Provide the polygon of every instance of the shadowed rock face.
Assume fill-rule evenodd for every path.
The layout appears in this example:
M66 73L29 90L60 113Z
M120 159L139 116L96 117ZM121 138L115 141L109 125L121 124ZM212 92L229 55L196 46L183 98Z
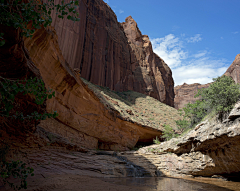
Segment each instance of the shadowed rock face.
M174 92L173 91L174 84L171 71L161 58L154 54L148 37L142 35L137 26L136 22L130 17L127 18L125 23L120 24L117 19L115 14L108 5L101 0L94 0L90 1L84 0L80 0L79 5L80 22L73 22L65 19L63 20L58 19L54 13L52 24L55 28L58 36L60 47L65 58L72 68L80 69L81 76L91 82L101 86L106 86L115 91L123 91L132 90L149 95L173 107Z
M198 91L200 89L210 87L208 86L212 83L204 84L195 83L193 84L188 84L184 83L183 85L179 85L174 88L175 97L174 100L174 106L176 109L180 109L184 107L187 103L193 103L197 100L200 98L194 98L195 95Z
M25 39L24 43L29 52L32 60L39 70L47 88L51 88L57 96L47 101L47 112L57 111L59 115L56 119L49 119L42 121L37 127L53 135L49 137L58 137L63 139L68 143L93 149L118 150L127 150L135 146L135 145L139 139L143 140L148 139L152 140L153 138L162 134L162 131L149 127L145 127L136 123L120 119L119 112L108 109L101 103L99 99L81 80L78 72L72 70L62 55L58 45L56 33L51 26L47 30L43 29L36 31L31 39Z

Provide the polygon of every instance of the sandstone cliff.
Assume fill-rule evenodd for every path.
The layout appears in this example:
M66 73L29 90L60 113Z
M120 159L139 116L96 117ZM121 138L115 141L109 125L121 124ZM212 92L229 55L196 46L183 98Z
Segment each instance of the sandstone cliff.
M198 91L200 89L209 87L210 83L206 84L198 84L200 83L188 84L184 83L183 85L179 85L174 88L175 97L174 100L174 106L176 109L180 109L184 107L187 103L193 103L200 98L194 98L195 95Z
M56 134L79 146L83 146L87 148L98 148L110 150L126 150L133 147L137 143L139 139L146 139L151 140L155 137L161 135L161 131L156 129L121 119L119 113L115 110L109 109L102 104L99 99L81 80L78 72L73 71L61 54L61 52L58 46L56 33L50 26L47 30L43 29L37 31L31 39L25 39L25 45L28 50L32 60L38 68L46 86L54 90L56 97L47 101L47 111L57 111L59 115L56 119L50 119L43 121L39 124L39 127Z
M134 74L135 80L139 83L137 87L135 87L135 91L147 94L171 106L173 106L174 93L173 90L174 83L172 77L172 73L170 69L164 61L157 55L153 52L151 43L149 37L146 35L142 35L137 25L137 24L131 16L126 18L124 23L122 23L123 28L126 35L131 48L132 54L134 54L136 59L136 63L134 65Z
M224 75L231 76L235 82L240 84L240 54L238 54L235 58L235 60L233 62L224 74Z
M80 0L79 12L80 16L80 22L73 22L66 19L62 20L58 19L54 13L52 25L55 27L58 37L60 46L64 57L71 67L80 69L81 77L82 77L95 84L108 87L112 90L120 91L133 90L153 97L173 107L174 92L173 91L174 84L171 71L161 58L154 54L152 50L151 44L147 36L143 36L139 30L136 23L131 17L127 18L125 23L121 24L118 22L115 14L108 5L101 0L96 0L90 1L84 0Z

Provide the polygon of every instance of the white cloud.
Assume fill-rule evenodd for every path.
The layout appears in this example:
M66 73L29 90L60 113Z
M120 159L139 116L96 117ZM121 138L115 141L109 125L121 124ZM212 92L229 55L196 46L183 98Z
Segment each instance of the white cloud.
M172 70L175 83L175 86L180 85L184 83L190 84L195 83L205 84L211 82L212 82L212 78L220 76L227 70L227 67L224 67L225 61L226 60L215 60L208 57L202 57L204 58L192 60L187 64Z
M224 66L227 60L221 59L216 59L212 57L210 52L206 50L202 50L195 53L190 54L186 47L183 46L183 43L187 45L188 39L184 38L184 36L179 37L179 38L172 34L169 34L162 38L151 39L152 44L154 52L160 56L169 66L172 70L175 86L185 83L191 84L192 83L198 83L203 84L211 82L213 77L221 76L228 68Z
M221 37L219 38L223 39L225 38Z
M204 56L208 53L207 52L205 49L204 51L200 51L196 54L193 55L194 58L199 58Z
M198 42L202 40L201 34L197 34L192 37L188 38L187 39L188 44L189 43L193 43Z
M238 34L240 32L238 31L236 31L231 33L235 34Z
M109 4L109 0L104 0L105 2L105 3Z
M182 44L180 40L172 34L169 34L163 38L159 38L153 39L151 40L154 51L157 54L162 58L167 61L167 64L173 68L178 66L181 64L181 60L185 59L187 55L187 52L182 49Z
M124 13L124 11L120 9L119 12L120 14Z

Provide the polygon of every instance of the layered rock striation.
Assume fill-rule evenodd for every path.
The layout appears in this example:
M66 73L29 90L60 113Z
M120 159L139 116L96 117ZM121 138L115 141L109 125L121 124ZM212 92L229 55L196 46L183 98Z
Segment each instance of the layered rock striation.
M80 22L73 22L66 19L61 20L57 18L56 14L53 14L53 22L52 24L55 28L58 36L60 47L64 57L71 67L79 69L82 77L95 84L108 87L112 90L121 91L133 90L153 97L173 107L174 92L173 90L174 84L171 71L161 58L154 54L149 39L146 35L142 35L135 21L129 16L123 24L118 22L115 14L108 5L101 0L95 0L91 1L83 0L79 0L79 5Z
M47 29L48 30L42 29L36 31L31 39L25 39L24 43L29 52L32 60L38 68L47 88L51 88L55 93L56 97L47 101L47 112L57 111L59 115L56 119L48 119L43 121L38 125L39 129L49 132L54 137L63 137L70 143L88 148L95 149L99 148L109 150L127 150L130 148L134 147L138 140L151 139L162 134L162 131L146 126L141 125L133 122L121 119L119 112L115 110L107 108L92 91L82 81L78 72L74 71L65 60L60 51L57 40L57 36L52 26Z
M135 91L147 94L171 106L173 106L174 93L173 90L174 83L172 77L172 73L170 69L167 65L158 55L153 52L152 45L148 36L146 35L142 35L134 19L130 16L125 19L125 22L121 23L123 27L128 40L128 42L131 48L131 54L133 54L136 59L132 66L134 66L133 71L135 79L134 79L137 84L134 87L134 92Z

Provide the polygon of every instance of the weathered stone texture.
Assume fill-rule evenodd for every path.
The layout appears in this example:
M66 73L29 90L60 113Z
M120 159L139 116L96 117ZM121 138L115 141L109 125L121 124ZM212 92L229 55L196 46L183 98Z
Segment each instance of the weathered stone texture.
M187 103L193 103L197 100L200 98L194 98L195 95L198 91L200 89L210 87L208 86L212 83L204 84L195 83L193 84L188 84L184 83L183 85L179 85L174 88L175 97L174 100L174 106L176 109L180 109L184 107Z
M154 54L152 50L151 44L147 36L142 36L135 21L130 17L127 18L125 23L121 24L118 22L115 14L108 5L101 0L95 0L91 1L83 0L79 0L80 6L79 10L80 18L80 22L73 22L66 19L61 20L53 13L53 24L55 28L58 36L60 47L65 58L72 68L79 68L82 77L95 84L108 87L112 90L121 91L133 90L153 97L173 107L174 92L173 91L174 84L171 71L161 58ZM136 34L138 39L135 39Z
M224 75L229 76L231 76L235 82L240 84L240 54L238 54L235 58L235 60L233 62L224 74Z
M158 157L148 157L151 162L157 166L160 171L165 175L179 177L188 175L201 176L212 176L217 174L228 177L230 176L235 177L232 174L240 172L240 163L239 158L240 148L239 144L240 140L240 113L234 113L239 107L239 103L237 103L229 116L229 120L223 123L213 120L204 122L184 136L179 138L174 138L169 141L160 144L147 147L140 149L139 152L143 154L150 153L155 153Z
M131 48L131 55L134 55L135 61L133 70L134 76L134 84L135 82L134 90L141 93L147 94L171 106L173 106L174 93L173 90L174 83L172 77L172 73L170 69L167 65L159 56L154 53L152 49L152 45L148 36L146 35L142 35L137 25L137 24L131 16L128 16L122 24L125 33L128 39L128 43L130 44Z
M46 30L42 29L36 31L31 39L25 39L25 44L33 61L39 70L42 77L45 83L46 87L51 88L57 96L47 101L47 112L57 111L59 115L56 119L42 121L39 125L39 127L68 139L71 142L87 148L99 148L109 150L127 150L135 145L139 139L149 139L161 135L162 131L148 127L144 127L141 125L120 119L120 116L117 111L108 109L101 103L99 99L81 80L79 74L72 69L64 59L58 46L56 33L51 26Z

